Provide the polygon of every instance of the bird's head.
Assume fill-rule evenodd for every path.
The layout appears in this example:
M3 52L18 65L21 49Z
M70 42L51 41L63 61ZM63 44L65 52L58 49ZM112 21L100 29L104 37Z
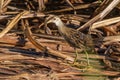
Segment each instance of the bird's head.
M49 23L53 23L57 25L55 26L58 26L62 23L61 19L57 16L53 15L51 15L47 18L46 19L45 23L48 24Z

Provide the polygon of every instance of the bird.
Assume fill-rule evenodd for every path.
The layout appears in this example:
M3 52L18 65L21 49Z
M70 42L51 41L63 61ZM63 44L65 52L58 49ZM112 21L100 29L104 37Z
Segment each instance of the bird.
M87 50L89 50L93 48L93 42L92 38L90 34L85 34L77 30L66 25L65 24L60 18L61 17L59 17L55 15L49 15L49 16L47 19L46 17L45 24L52 23L54 23L57 27L59 32L70 46L76 49L77 48L83 49L84 53L85 52L87 59L87 65L89 66L90 65L89 60L89 59L88 55ZM76 58L75 59L77 58L77 54L76 54ZM76 52L77 53L77 49ZM77 60L73 60L75 61Z

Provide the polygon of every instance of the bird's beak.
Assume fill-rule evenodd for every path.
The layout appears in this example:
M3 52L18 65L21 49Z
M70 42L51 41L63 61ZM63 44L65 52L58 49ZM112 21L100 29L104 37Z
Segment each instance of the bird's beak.
M46 28L47 26L48 23L52 23L53 21L50 19L53 17L50 16L46 18L44 24Z
M47 17L44 23L46 26L48 23L52 23L54 21L50 20L52 19L48 17L48 19Z
M53 15L48 15L50 16L46 18L45 21L45 25L49 24L47 23L52 23L54 21L50 20L53 18Z
M46 24L54 22L52 20L48 20L47 19Z
M47 26L47 24L52 22L53 21L48 19L44 21L46 22L44 23L46 28Z

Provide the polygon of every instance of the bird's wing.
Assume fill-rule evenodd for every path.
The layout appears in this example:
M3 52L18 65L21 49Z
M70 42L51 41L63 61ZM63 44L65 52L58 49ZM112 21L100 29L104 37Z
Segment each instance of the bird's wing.
M80 32L76 31L78 30L72 29L71 28L67 30L69 32L66 32L64 36L65 38L71 46L79 48L82 48L84 45L84 34Z

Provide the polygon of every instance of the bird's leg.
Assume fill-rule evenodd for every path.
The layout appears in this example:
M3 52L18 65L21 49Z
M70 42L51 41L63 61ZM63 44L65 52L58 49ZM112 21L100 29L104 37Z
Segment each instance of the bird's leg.
M75 49L75 58L73 63L74 65L77 60L78 54L78 53L77 49Z
M85 49L84 51L86 55L87 61L87 65L89 68L90 65L89 56L87 51Z

